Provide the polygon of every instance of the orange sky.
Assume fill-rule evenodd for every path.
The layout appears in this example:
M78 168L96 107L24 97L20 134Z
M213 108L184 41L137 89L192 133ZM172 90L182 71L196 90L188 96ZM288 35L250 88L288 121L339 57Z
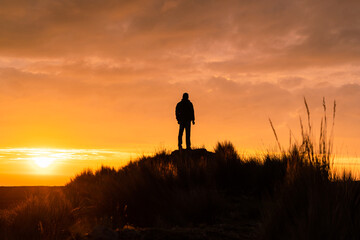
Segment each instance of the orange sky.
M231 140L239 151L263 150L276 145L268 120L269 116L278 130L280 141L287 142L289 129L298 130L298 117L304 114L303 97L307 98L314 117L314 125L319 126L317 115L320 111L323 95L330 104L335 98L338 104L335 134L335 146L342 154L357 155L360 142L360 32L360 1L292 1L284 0L236 1L188 0L178 1L142 0L65 0L61 1L45 0L5 0L0 2L0 148L36 147L57 148L109 148L129 151L146 152L165 147L170 150L177 147L177 127L173 109L184 91L188 92L195 108L196 122L192 137L194 146L205 146L211 149L217 141Z

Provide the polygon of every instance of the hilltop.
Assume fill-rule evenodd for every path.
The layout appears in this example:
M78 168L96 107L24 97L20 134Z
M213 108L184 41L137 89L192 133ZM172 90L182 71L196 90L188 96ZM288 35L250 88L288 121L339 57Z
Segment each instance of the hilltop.
M3 210L0 215L0 239L7 239L236 239L295 239L304 238L308 239L352 237L360 237L360 218L357 213L360 209L360 185L349 178L335 179L330 176L325 165L310 161L307 153L301 146L292 148L280 155L268 154L246 159L240 157L231 143L226 142L218 144L213 152L201 149L157 153L153 156L144 156L120 169L104 167L96 171L86 170L76 176L59 191L53 191L46 194L34 195L13 208Z

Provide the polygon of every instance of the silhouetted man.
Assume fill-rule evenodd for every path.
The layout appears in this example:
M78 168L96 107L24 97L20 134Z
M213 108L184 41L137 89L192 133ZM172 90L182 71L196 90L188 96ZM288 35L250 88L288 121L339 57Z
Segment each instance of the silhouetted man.
M189 97L188 93L184 93L181 101L177 104L176 109L176 118L178 122L179 126L178 145L178 146L181 151L182 147L182 138L184 130L185 128L186 134L186 147L187 149L191 149L190 135L191 123L195 124L194 111L193 104L189 101Z

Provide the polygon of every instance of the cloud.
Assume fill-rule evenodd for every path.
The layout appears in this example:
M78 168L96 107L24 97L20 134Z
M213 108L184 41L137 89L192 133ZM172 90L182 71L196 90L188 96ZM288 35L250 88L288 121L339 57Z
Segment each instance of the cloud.
M251 71L256 69L289 68L345 63L358 61L359 43L359 22L357 15L360 5L356 2L340 3L334 0L314 4L310 1L292 2L283 0L250 2L246 1L162 1L158 0L146 1L119 1L107 0L100 3L96 1L67 1L58 2L48 1L40 1L33 5L23 1L18 2L4 1L1 20L2 24L0 38L3 54L17 56L71 56L98 55L116 58L131 57L145 60L162 58L172 53L179 54L186 54L193 59L200 55L204 56L203 62L223 62L227 66L233 63ZM232 59L227 61L215 60L223 54ZM241 63L246 56L245 65Z
M298 77L286 77L278 80L278 84L279 82L280 86L284 86L286 88L295 88L301 86L301 85L304 81L304 78Z
M360 5L358 1L341 2L334 0L316 2L310 1L288 1L284 0L266 1L164 0L106 0L102 1L76 0L53 1L47 0L31 2L23 0L16 1L2 0L0 12L0 110L4 135L1 145L17 144L21 138L23 144L52 141L56 145L118 146L167 142L176 146L176 123L173 118L173 109L183 92L188 91L195 105L198 123L194 137L199 144L211 144L220 139L233 140L244 147L255 146L263 139L271 141L272 137L267 121L270 116L282 135L288 135L288 127L297 125L304 95L314 108L315 116L320 114L322 97L338 100L339 114L347 117L339 117L340 138L356 137L358 129L348 130L358 120L360 72L358 65L360 58L360 20L358 16ZM37 139L31 138L31 134L38 135Z

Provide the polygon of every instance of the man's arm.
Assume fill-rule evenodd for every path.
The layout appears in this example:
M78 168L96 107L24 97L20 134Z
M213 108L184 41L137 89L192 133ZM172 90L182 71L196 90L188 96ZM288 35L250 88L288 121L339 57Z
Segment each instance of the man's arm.
M177 104L175 110L176 119L178 122L179 124L179 104Z
M192 102L191 105L191 112L192 116L191 114L193 124L194 126L195 122L194 109Z

